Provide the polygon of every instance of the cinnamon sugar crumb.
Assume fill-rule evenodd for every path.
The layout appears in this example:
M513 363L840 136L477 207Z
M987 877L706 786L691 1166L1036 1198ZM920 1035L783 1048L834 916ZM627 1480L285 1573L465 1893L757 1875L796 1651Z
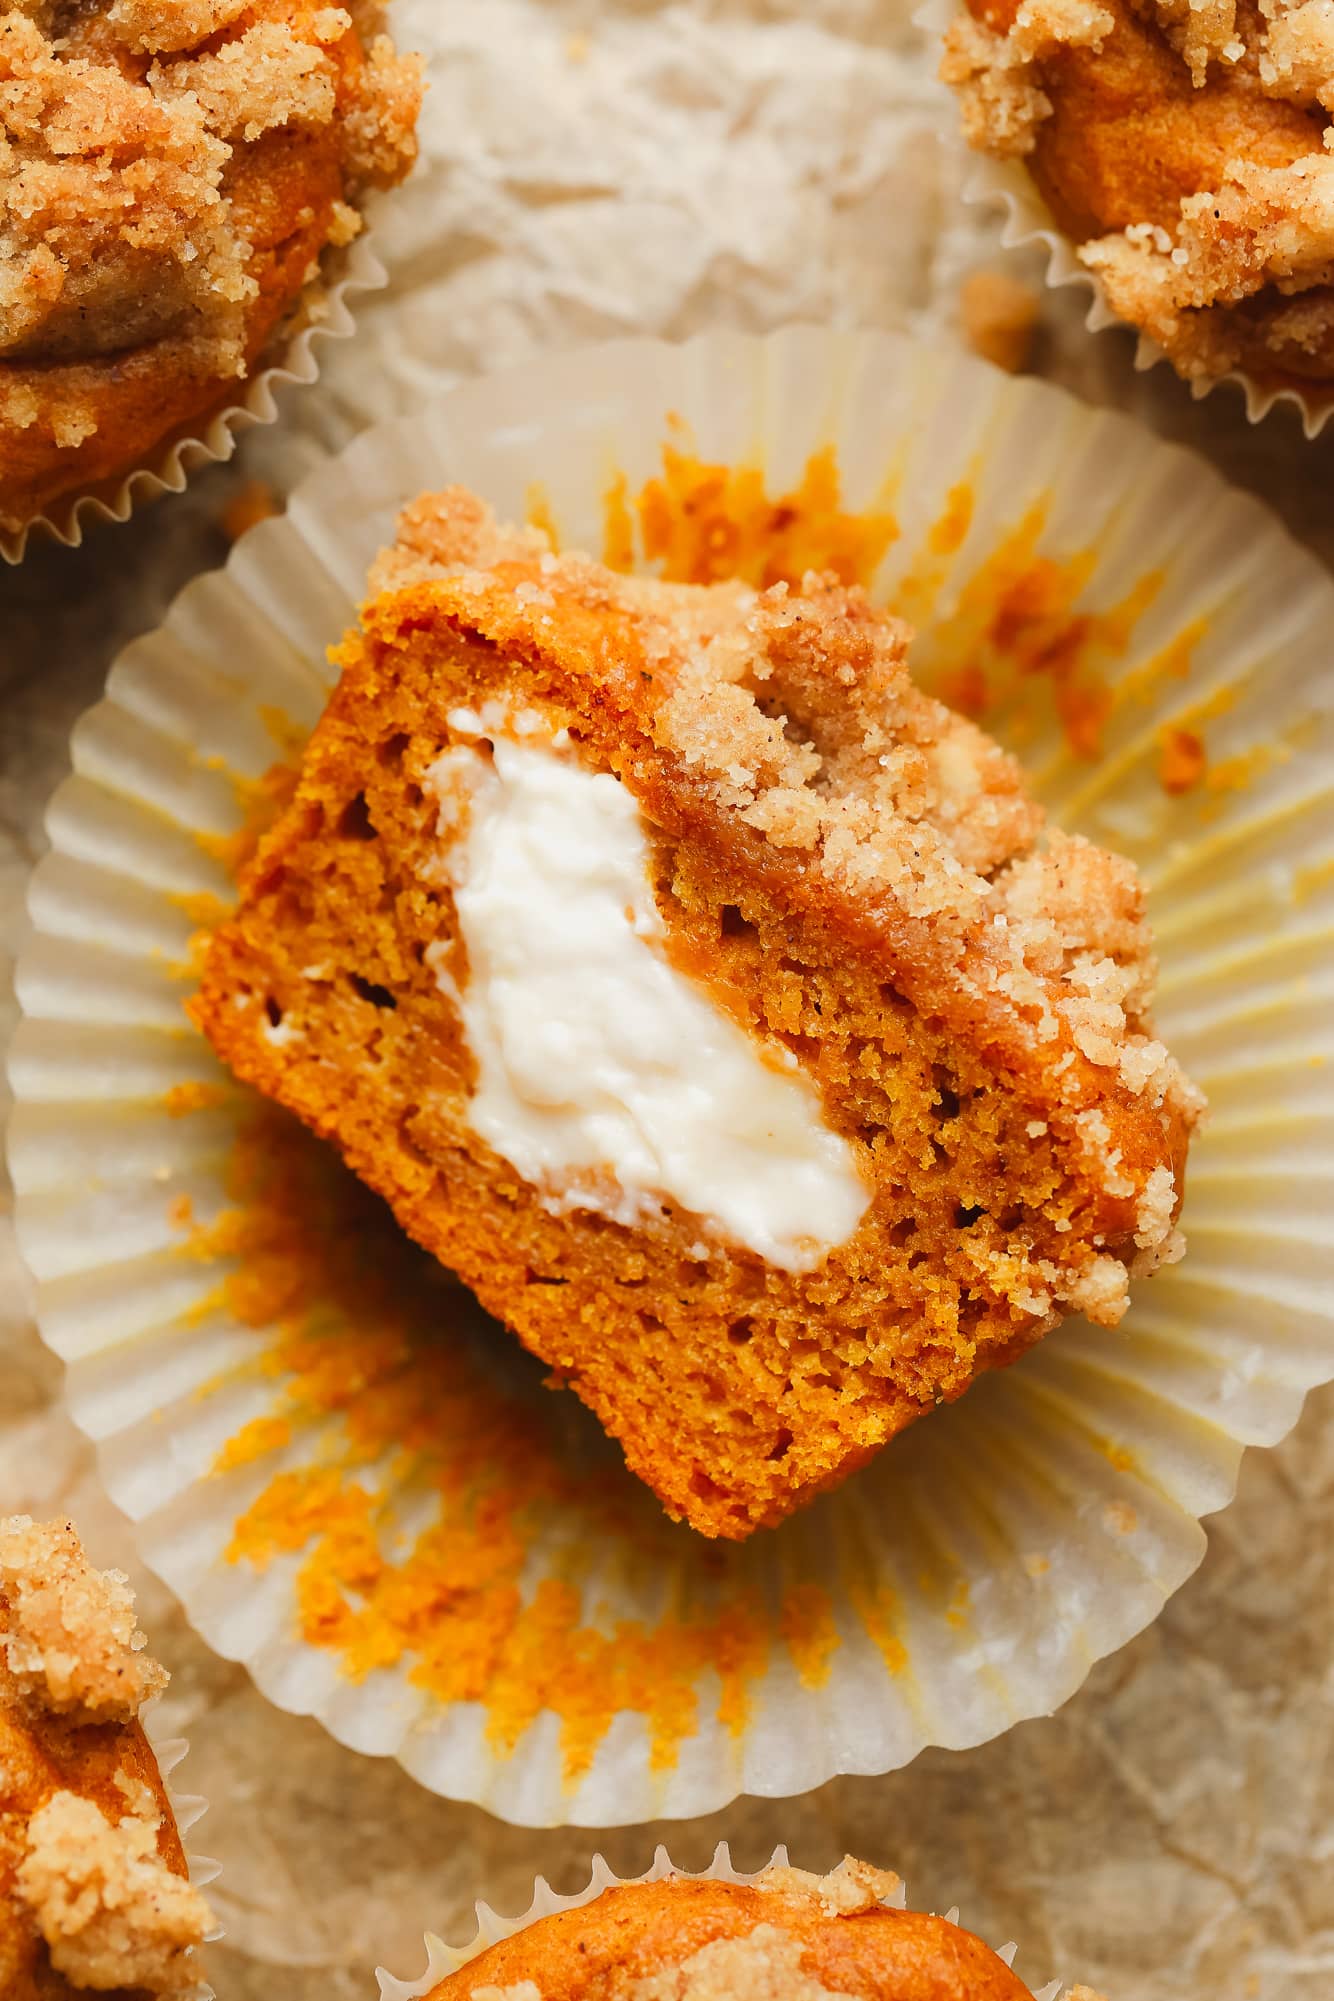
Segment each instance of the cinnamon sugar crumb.
M198 1982L191 1955L212 1925L209 1908L189 1881L172 1873L157 1852L159 1817L149 1803L111 1823L92 1801L65 1790L52 1794L29 1823L26 1852L16 1874L16 1886L46 1944L52 1968L75 1987L98 1989L142 1988L154 1996L182 1995Z
M835 1869L821 1876L790 1866L770 1866L758 1879L759 1887L785 1895L816 1901L827 1916L851 1916L890 1902L902 1891L902 1880L896 1873L878 1869L851 1856L845 1856Z
M146 1700L166 1687L166 1672L144 1650L147 1641L138 1627L128 1580L118 1571L99 1572L89 1563L71 1523L40 1525L21 1515L0 1521L0 1675L0 1691L26 1704L84 1722L130 1721Z
M759 1923L748 1935L713 1940L679 1963L626 1984L626 2001L854 2001L846 1992L828 1988L802 1968L803 1947L799 1941L775 1926Z
M1038 65L1063 47L1090 47L1097 53L1115 24L1112 15L1094 0L1023 0L1008 34L1000 35L969 15L961 15L947 31L940 75L960 93L966 137L973 146L1008 158L1032 152L1037 125L1052 112L1051 101L1043 89Z

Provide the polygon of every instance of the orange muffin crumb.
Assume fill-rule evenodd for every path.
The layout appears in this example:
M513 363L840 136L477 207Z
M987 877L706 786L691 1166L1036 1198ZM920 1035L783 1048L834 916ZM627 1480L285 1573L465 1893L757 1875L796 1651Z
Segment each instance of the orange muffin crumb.
M1113 1325L1126 1307L1128 1277L1173 1257L1187 1139L1201 1104L1147 1021L1154 971L1140 888L1128 863L1046 827L1014 764L973 725L914 689L905 667L906 630L832 579L807 578L804 589L668 585L548 552L538 531L499 531L481 504L456 490L405 510L398 544L377 563L362 628L340 650L344 678L308 748L293 805L261 843L236 916L211 939L194 1016L232 1068L334 1141L405 1226L590 1404L670 1510L707 1534L742 1537L842 1478L909 1422L1015 1356L1072 1311ZM462 1025L469 974L432 786L439 763L484 710L566 741L574 764L628 789L650 842L652 892L666 956L776 1065L801 1077L864 1186L862 1220L804 1265L761 1253L666 1195L632 1220L606 1184L546 1185L524 1178L475 1129L479 1063Z
M899 1878L849 1858L826 1876L774 1866L746 1885L679 1877L612 1888L585 1905L537 1920L509 1939L490 1947L431 1990L429 2001L653 2001L884 2001L1030 2001L1028 1988L984 1942L948 1920L884 1904L899 1891Z
M1327 382L1334 377L1334 234L1329 194L1334 182L1330 119L1334 104L1334 40L1321 3L1255 10L1222 0L1195 7L1175 0L970 0L947 34L942 74L959 91L969 143L1002 158L1022 158L1060 227L1075 241L1081 261L1098 275L1115 312L1155 340L1184 378L1207 380L1241 368L1264 384Z
M96 5L0 5L0 526L14 532L64 498L121 477L169 439L197 427L263 359L318 275L320 255L357 235L363 192L401 180L413 160L421 83L416 58L400 58L381 29L383 9L367 0L332 7L309 0L100 0Z
M90 1990L119 2001L188 1994L199 1985L194 1951L212 1925L208 1907L189 1882L186 1861L158 1767L138 1719L143 1702L166 1686L166 1672L145 1653L126 1579L118 1572L99 1573L88 1563L72 1524L0 1519L0 1982L7 2001L53 2001Z
M966 341L974 352L1010 373L1021 372L1029 363L1040 317L1040 300L1033 287L997 269L980 269L969 274L960 290L960 322Z

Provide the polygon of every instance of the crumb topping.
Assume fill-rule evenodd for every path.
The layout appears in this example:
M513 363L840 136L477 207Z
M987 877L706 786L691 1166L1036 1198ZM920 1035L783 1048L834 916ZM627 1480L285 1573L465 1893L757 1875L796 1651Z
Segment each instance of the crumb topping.
M250 316L260 295L255 233L282 227L280 209L303 135L314 135L335 152L341 188L327 218L323 241L347 241L354 202L366 187L399 179L411 163L420 81L416 59L398 57L386 37L375 34L364 48L358 30L378 24L379 8L319 6L308 0L123 0L77 9L0 1L0 393L0 419L23 431L37 420L31 380L7 384L3 364L90 364L153 343L168 343L177 364L221 382L247 373ZM81 444L101 421L93 384L56 411L52 428L62 449ZM317 219L308 207L291 224L308 229Z
M157 1997L189 1992L198 1982L191 1955L211 1926L211 1915L197 1889L167 1868L156 1847L160 1819L145 1788L114 1824L93 1802L67 1790L53 1793L29 1823L26 1853L17 1870L16 1887L48 1949L52 1968L76 1988L103 1990L138 1987Z
M1051 113L1052 103L1042 85L1041 64L1062 47L1090 47L1096 54L1114 25L1113 17L1094 0L1023 0L1007 34L1000 34L970 15L961 14L947 32L940 76L960 93L965 133L971 145L1003 157L1018 157L1033 151L1037 125Z
M626 1984L626 2001L854 2001L847 1993L828 1988L802 1968L803 1948L798 1940L774 1925L758 1924L748 1935L711 1941L678 1964Z
M816 1902L827 1917L847 1917L886 1904L898 1896L902 1888L902 1880L896 1873L878 1869L851 1856L845 1856L835 1869L821 1876L790 1866L772 1865L758 1878L758 1887L785 1896Z
M1226 372L1240 363L1248 329L1234 318L1208 308L1235 307L1271 287L1283 297L1328 285L1334 277L1334 156L1322 152L1280 169L1233 159L1217 189L1183 200L1176 231L1141 224L1082 246L1080 260L1101 279L1114 311L1140 326L1168 352L1187 377L1206 377ZM1330 305L1323 299L1294 303L1271 330L1283 346L1306 346L1317 352L1330 331Z
M1193 95L1199 93L1197 184L1164 213L1152 137L1142 166L1126 155L1117 169L1117 184L1142 185L1143 218L1125 222L1126 195L1114 229L1096 227L1107 175L1096 167L1072 205L1080 214L1091 205L1094 220L1080 224L1078 257L1099 278L1113 311L1153 339L1186 379L1211 379L1238 368L1323 378L1334 372L1334 54L1334 9L1327 0L1264 0L1239 10L1235 0L1108 0L1109 8L1089 8L1080 33L1038 37L1022 6L1003 33L964 12L948 32L941 74L959 93L968 142L1000 158L1040 154L1039 131L1066 90L1074 93L1067 149L1077 128L1088 134L1087 103L1100 103L1107 145L1114 145L1118 104L1134 103L1138 130L1160 104L1174 174L1189 155ZM1100 101L1094 64L1105 42L1115 73ZM1064 173L1039 159L1049 186L1061 199ZM1189 92L1171 88L1171 64L1188 74ZM1292 108L1276 126L1263 99Z
M128 1580L118 1571L99 1572L89 1563L71 1523L39 1525L20 1515L0 1522L0 1696L80 1722L126 1722L137 1716L144 1702L167 1686L166 1672L145 1652L146 1641L137 1624Z

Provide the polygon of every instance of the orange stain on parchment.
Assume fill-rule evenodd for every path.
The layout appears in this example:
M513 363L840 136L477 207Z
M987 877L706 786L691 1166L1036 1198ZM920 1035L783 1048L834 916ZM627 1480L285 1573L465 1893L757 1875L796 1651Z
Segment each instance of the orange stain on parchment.
M297 1618L306 1642L335 1652L350 1679L403 1664L413 1683L441 1701L484 1704L489 1742L503 1755L544 1710L560 1717L563 1766L571 1783L587 1770L616 1714L631 1710L647 1720L655 1769L668 1768L697 1724L705 1677L716 1675L716 1712L725 1727L740 1734L775 1645L786 1645L804 1682L819 1683L840 1640L825 1592L803 1584L790 1589L775 1613L760 1600L744 1553L704 1544L668 1522L574 1401L553 1404L541 1373L432 1260L404 1240L388 1211L292 1119L261 1105L232 1148L225 1214L185 1239L190 1256L228 1264L210 1303L257 1332L253 1377L274 1383L274 1408L237 1431L214 1468L231 1473L295 1445L303 1462L275 1474L235 1522L229 1559L262 1568L278 1554L298 1555ZM614 1554L627 1574L683 1576L685 1598L650 1623L591 1615L583 1592L590 1551ZM532 1590L524 1580L535 1549L557 1519L574 1526L568 1550L544 1548L542 1581ZM431 1525L403 1538L394 1495L430 1503Z

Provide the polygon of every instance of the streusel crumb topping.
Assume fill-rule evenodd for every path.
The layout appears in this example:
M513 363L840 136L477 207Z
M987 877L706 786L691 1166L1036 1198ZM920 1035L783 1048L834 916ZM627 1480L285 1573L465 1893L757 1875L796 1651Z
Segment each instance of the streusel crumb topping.
M147 1654L145 1637L138 1627L128 1580L118 1571L100 1572L89 1563L71 1523L36 1524L24 1516L0 1520L0 1697L81 1722L126 1722L137 1716L145 1701L166 1687L166 1672Z
M199 1891L165 1865L157 1846L160 1815L144 1787L117 1822L110 1821L93 1802L71 1791L54 1792L29 1823L26 1853L17 1871L16 1885L47 1948L52 1968L77 1989L139 1988L162 1998L190 1992L197 1984L197 1969L190 1955L211 1926L211 1915Z
M420 81L417 64L375 33L379 8L324 6L298 0L120 0L93 8L0 0L0 359L19 363L90 362L170 337L183 360L207 377L225 379L246 373L247 311L260 289L234 195L242 180L274 172L274 200L281 200L285 155L255 150L267 138L290 150L307 134L335 133L341 153L345 195L401 177L411 159ZM79 444L99 423L90 390L85 420L62 412L63 444ZM0 412L16 428L39 417L29 383ZM346 240L351 210L343 203L325 238Z
M947 33L941 74L958 93L969 143L1000 158L1035 158L1043 188L1079 216L1078 256L1100 278L1113 311L1155 340L1187 379L1213 378L1239 368L1326 379L1334 370L1334 16L1327 0L1267 0L1239 9L1235 0L1060 0L1056 10L972 0ZM1194 100L1199 172L1193 189L1165 211L1152 208L1166 184L1160 160L1179 178L1190 156ZM1105 128L1097 142L1105 146L1075 190L1068 163L1090 126L1090 109ZM1065 94L1072 93L1067 123L1047 158L1041 143ZM1120 159L1112 163L1119 106L1133 108ZM1136 216L1133 191L1138 178L1145 203Z

